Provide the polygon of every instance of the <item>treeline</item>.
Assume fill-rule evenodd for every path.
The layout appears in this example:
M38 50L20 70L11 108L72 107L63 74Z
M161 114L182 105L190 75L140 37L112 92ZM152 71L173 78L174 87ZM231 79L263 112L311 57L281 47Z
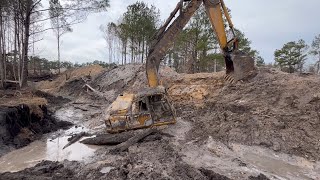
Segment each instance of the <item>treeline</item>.
M88 13L101 11L106 9L109 5L107 0L97 0L93 1L89 0L72 0L64 1L63 6L61 4L59 0L49 0L50 7L45 9L41 2L48 2L43 0L1 0L0 5L0 80L0 88L3 88L5 82L15 79L21 87L27 84L29 61L30 63L30 55L34 54L34 44L42 40L42 33L48 30L55 30L57 33L57 37L60 37L65 30L70 28L70 25L81 22L81 19L85 18L88 14ZM51 27L49 28L44 27L44 22L51 21ZM60 42L58 38L58 48Z
M62 62L55 61L51 61L45 58L41 58L37 56L35 56L29 58L29 66L28 68L30 73L34 76L40 76L59 72L59 69L68 69L76 67L82 67L92 65L99 65L105 68L114 67L117 65L114 63L110 64L105 62L96 60L92 62L78 63L74 63L67 61L60 61ZM12 73L9 69L9 74L13 74Z
M285 44L283 46L281 49L277 49L274 54L275 60L275 65L277 66L283 71L291 73L298 72L303 72L305 69L304 65L306 64L306 60L310 57L315 59L307 71L319 74L320 72L320 34L319 33L314 39L310 46L303 40L301 39L297 41L292 41Z
M135 63L144 63L154 34L156 33L157 29L161 24L159 18L160 11L153 6L149 6L143 2L137 2L127 7L127 10L117 22L113 22L101 27L107 44L109 57L110 62L116 62L120 64ZM220 50L219 44L215 36L208 18L205 12L205 8L202 6L195 14L174 43L174 45L169 51L163 62L165 64L174 68L178 72L192 73L201 72L210 72L223 70L224 66L224 60ZM264 64L263 57L259 56L259 52L251 48L251 43L240 30L236 30L238 36L240 41L239 45L240 50L243 50L256 59L258 65Z

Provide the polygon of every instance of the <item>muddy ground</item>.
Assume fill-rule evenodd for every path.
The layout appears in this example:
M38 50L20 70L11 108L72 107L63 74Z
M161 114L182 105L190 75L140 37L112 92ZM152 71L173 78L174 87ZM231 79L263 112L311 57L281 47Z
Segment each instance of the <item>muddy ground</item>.
M19 179L20 177L46 179L197 179L320 179L320 138L319 134L320 126L320 116L319 112L320 104L320 76L310 75L288 74L274 69L262 68L256 77L246 82L241 82L234 84L225 84L223 80L223 73L178 74L168 67L162 67L160 73L163 83L167 88L178 114L178 124L159 128L164 132L173 136L152 136L130 147L127 152L114 153L108 145L98 149L90 161L67 161L59 162L45 161L32 168L14 173L6 173L0 175L4 179ZM50 97L50 95L65 97L72 100L55 109L55 116L62 120L66 120L85 127L92 133L105 133L104 126L104 120L108 113L109 105L114 101L118 94L125 92L138 92L141 88L146 87L146 81L144 67L139 65L127 65L112 69L102 70L98 67L83 69L83 74L78 70L75 77L67 79L62 78L37 84L37 89L48 92L45 96ZM86 88L86 83L102 94L97 94Z
M14 94L14 90L2 91L0 93L1 98L0 101L0 147L0 157L10 151L14 149L21 148L42 137L42 135L51 132L56 131L59 129L65 129L70 127L73 123L58 120L54 117L52 111L47 109L48 102L46 99L35 95L41 91L34 93L29 90L16 91ZM51 99L55 99L55 103L51 102L49 103L51 107L56 107L60 104L56 102L60 99L53 96L51 96ZM46 98L49 100L50 102L50 98Z

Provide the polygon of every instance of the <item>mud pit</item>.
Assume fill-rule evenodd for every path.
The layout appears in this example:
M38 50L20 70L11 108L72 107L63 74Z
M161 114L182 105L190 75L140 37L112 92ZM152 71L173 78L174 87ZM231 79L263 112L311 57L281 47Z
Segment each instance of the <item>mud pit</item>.
M0 93L3 96L0 100L0 147L0 157L11 150L16 148L20 148L25 146L36 140L40 139L42 135L51 132L55 131L59 129L67 128L72 125L72 123L63 121L58 121L53 117L51 112L47 108L47 103L46 99L38 97L34 97L29 94L30 91L22 91L21 95L15 95L10 92L10 93L2 91ZM13 96L8 96L10 94Z
M179 116L177 125L159 128L164 132L173 135L173 137L162 136L138 143L130 147L127 152L117 153L110 153L111 147L106 146L96 151L89 161L63 161L57 162L45 161L35 167L18 172L1 174L0 177L15 179L20 177L35 178L34 173L40 178L79 179L320 179L320 173L320 144L319 129L320 85L318 76L302 76L284 73L273 69L260 69L259 75L248 82L229 85L223 83L223 73L212 74L206 73L190 75L184 74L178 74L166 67L161 69L161 76L175 105ZM55 95L71 96L72 101L57 111L58 116L64 120L69 119L76 124L83 126L93 133L104 133L104 121L105 111L117 95L125 91L136 92L146 86L144 67L139 65L129 65L103 71L89 78L90 82L80 77L71 79L54 91ZM98 97L90 91L82 87L85 83L102 92L104 97Z

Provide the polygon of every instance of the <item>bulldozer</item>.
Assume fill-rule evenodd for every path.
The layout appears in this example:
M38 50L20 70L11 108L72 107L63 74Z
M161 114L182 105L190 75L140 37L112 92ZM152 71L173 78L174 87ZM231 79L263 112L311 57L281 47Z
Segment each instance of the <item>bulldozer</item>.
M183 29L194 14L200 7L203 4L215 34L218 40L225 62L226 71L225 80L230 83L245 80L254 77L257 73L253 58L238 50L238 39L235 33L235 30L226 6L223 0L181 0L163 25L158 30L153 39L146 61L146 74L149 87L142 91L136 94L126 93L119 95L115 101L111 105L110 115L105 120L108 133L116 133L129 130L172 124L176 123L176 113L166 89L161 84L158 73L161 61L163 60L167 52L172 46L174 42ZM228 32L231 32L232 37L228 39L227 34L227 28L225 22L229 26Z

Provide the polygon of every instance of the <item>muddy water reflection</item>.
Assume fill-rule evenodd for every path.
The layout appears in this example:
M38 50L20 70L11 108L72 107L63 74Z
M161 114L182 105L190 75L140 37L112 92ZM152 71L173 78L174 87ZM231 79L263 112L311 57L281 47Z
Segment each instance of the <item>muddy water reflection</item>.
M89 160L92 155L93 157L95 150L99 147L95 146L88 146L77 142L68 147L64 149L63 148L68 142L68 136L64 135L60 135L54 139L49 139L41 141L36 141L25 147L11 152L0 158L0 172L4 172L9 171L13 172L22 170L29 167L32 167L42 160L61 161L65 160L65 159L69 160L84 161ZM75 127L63 133L66 134L71 131L75 131Z

